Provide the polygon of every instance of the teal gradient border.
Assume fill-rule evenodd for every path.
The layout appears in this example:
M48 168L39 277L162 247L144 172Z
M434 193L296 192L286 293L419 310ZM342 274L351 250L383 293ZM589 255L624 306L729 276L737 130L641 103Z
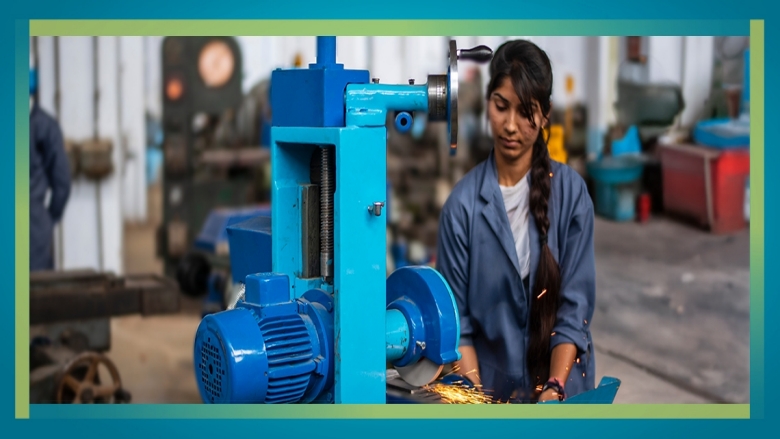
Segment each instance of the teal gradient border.
M490 21L439 20L425 28L416 20L395 21L391 30L384 19L377 22L339 20L323 24L299 20L264 22L254 22L246 20L204 21L199 22L146 20L138 22L87 21L71 22L60 20L30 22L18 19L15 28L15 153L14 168L15 222L15 360L15 418L52 419L91 418L95 419L160 418L190 419L197 418L333 419L366 418L443 418L447 419L484 418L516 419L523 418L655 418L668 419L691 418L747 418L760 419L764 417L764 210L764 171L763 56L763 23L744 20L650 20L542 21L512 20ZM324 33L342 35L383 35L388 35L499 35L520 33L524 35L611 35L752 35L751 62L751 252L750 270L751 292L751 405L714 406L710 405L658 405L611 406L608 411L599 406L490 406L476 407L450 406L303 406L264 407L254 406L138 405L93 407L29 406L29 361L27 349L29 337L29 215L29 123L26 94L28 87L27 62L30 30L39 35L166 35L171 34L313 35ZM256 28L264 31L238 32L245 29Z

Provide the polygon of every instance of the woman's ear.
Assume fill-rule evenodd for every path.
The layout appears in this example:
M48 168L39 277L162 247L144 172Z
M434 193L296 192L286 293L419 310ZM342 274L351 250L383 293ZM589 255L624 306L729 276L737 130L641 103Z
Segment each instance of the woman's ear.
M547 113L544 117L544 126L548 126L550 122L553 109L553 104L551 100L549 109Z

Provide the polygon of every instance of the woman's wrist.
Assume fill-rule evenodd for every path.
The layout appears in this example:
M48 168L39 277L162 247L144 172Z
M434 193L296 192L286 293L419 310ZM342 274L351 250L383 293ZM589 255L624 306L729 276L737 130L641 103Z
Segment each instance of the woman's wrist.
M565 392L564 383L560 380L558 378L552 377L547 382L542 388L542 394L546 391L551 389L557 394L557 398L562 402L565 398Z

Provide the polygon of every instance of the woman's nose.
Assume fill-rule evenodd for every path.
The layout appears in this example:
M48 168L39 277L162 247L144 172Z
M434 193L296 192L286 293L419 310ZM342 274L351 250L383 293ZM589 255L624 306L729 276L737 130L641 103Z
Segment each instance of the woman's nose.
M509 134L514 134L517 130L516 116L514 115L509 115L506 120L504 126L505 131Z

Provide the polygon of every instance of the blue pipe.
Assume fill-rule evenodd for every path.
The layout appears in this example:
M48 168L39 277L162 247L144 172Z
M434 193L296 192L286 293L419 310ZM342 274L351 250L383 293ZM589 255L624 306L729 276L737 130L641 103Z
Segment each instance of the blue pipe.
M422 112L428 112L428 85L363 84L348 84L346 94L346 126L385 126L388 111Z
M336 63L336 36L317 36L317 65L332 65Z
M410 338L409 327L406 318L400 310L391 309L386 311L386 355L387 361L393 362L403 357L408 349Z

